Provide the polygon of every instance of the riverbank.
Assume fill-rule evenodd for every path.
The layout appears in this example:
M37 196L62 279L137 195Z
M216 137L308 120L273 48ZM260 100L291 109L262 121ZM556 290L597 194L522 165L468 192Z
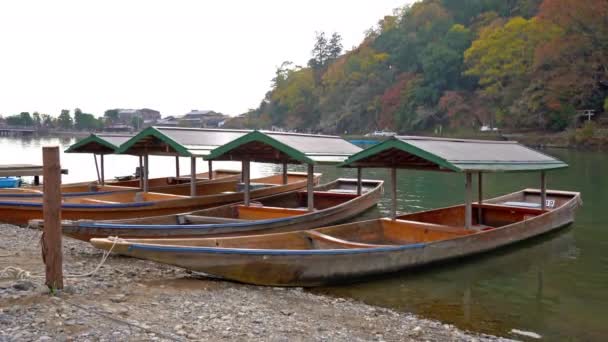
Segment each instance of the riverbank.
M50 296L43 283L44 264L40 261L39 231L8 225L0 225L0 271L9 265L30 271L31 275L20 280L0 278L0 341L32 340L37 341L94 339L102 341L119 340L304 340L361 341L375 340L398 341L507 341L502 338L465 332L450 325L387 309L371 306L355 301L316 295L299 288L258 287L227 282L189 273L174 267L112 255L98 271L90 277L65 278L66 289L56 296ZM64 273L69 274L84 274L96 268L103 253L80 241L64 238Z

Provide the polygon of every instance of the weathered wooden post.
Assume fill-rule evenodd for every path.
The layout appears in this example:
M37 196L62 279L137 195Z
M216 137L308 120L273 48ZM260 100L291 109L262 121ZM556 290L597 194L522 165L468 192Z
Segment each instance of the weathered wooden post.
M283 162L282 165L282 178L283 184L288 184L288 179L287 166L287 162Z
M362 169L361 167L357 167L357 194L359 197L362 193Z
M470 172L466 172L465 181L465 229L471 229L472 225L472 175Z
M314 206L314 165L312 164L308 164L307 177L307 192L308 196L307 200L308 204L308 210L310 211L314 211L315 207Z
M483 220L482 214L483 214L482 204L483 200L483 185L482 172L478 172L478 210L477 214L478 218L478 224L481 225Z
M61 171L59 153L59 148L55 146L53 147L43 147L43 175L44 179L43 188L43 214L44 222L42 246L42 256L45 264L46 280L45 284L52 290L57 289L63 289L62 248L61 219Z
M244 179L244 202L245 206L249 206L250 204L250 160L246 159L242 161L242 175Z
M139 176L140 189L144 190L143 189L144 185L144 178L143 171L144 173L143 162L143 157L141 154L139 157L139 173L138 178Z
M196 173L196 157L192 156L191 159L191 170L190 189L190 196L194 197L195 196L197 195Z
M144 193L149 191L149 171L148 173L149 167L149 157L146 153L143 157L143 161L144 165L143 170L143 189Z
M391 188L391 201L392 199L391 208L391 218L392 220L396 220L397 214L397 171L395 167L390 168Z
M214 161L210 160L208 162L208 179L211 180L213 179L213 162Z
M546 179L546 175L545 171L541 171L541 209L544 210L546 209L546 205L547 199L546 190L547 186Z
M100 154L100 161L101 173L100 178L101 176L100 183L102 186L105 185L105 169L104 158L104 154Z
M176 179L179 179L180 175L180 169L179 156L176 156L175 159L176 176Z

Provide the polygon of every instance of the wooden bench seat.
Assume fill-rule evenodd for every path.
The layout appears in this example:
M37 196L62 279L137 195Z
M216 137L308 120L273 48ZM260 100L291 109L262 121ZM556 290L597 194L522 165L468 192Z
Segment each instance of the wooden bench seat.
M316 231L303 231L302 233L306 235L314 240L317 240L329 244L337 245L346 248L373 248L395 246L393 245L384 245L363 243L345 240L341 239L328 235L320 233Z

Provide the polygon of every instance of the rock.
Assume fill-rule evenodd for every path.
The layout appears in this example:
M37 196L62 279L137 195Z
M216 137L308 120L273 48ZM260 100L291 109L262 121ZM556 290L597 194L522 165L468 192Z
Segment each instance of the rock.
M13 285L12 287L17 290L20 291L30 291L36 288L36 284L33 283L33 282L25 280L21 280Z
M121 303L127 301L127 296L124 294L117 294L110 297L109 298L111 302L117 303Z

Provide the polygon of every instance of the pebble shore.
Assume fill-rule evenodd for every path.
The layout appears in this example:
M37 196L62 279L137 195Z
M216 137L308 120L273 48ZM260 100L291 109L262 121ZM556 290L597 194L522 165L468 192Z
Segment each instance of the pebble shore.
M301 288L258 287L218 280L191 273L182 269L146 261L111 255L100 269L92 276L80 277L66 276L64 290L52 296L44 284L44 266L40 258L39 231L0 223L0 272L10 265L28 271L29 275L21 274L22 279L10 279L0 274L0 341L208 341L212 340L261 341L509 341L508 339L463 331L451 325L418 317L414 315L368 305L348 299L328 297L311 293ZM93 271L101 260L102 252L81 241L65 238L63 242L64 260L64 274L69 275L81 275Z

